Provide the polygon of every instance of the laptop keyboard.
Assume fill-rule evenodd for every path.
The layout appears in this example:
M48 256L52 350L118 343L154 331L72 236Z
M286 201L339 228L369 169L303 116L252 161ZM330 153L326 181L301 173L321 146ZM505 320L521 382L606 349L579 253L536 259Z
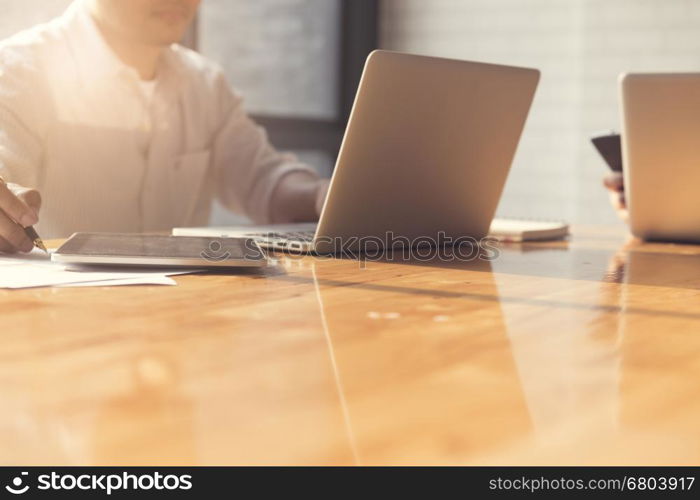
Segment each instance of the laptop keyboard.
M315 233L314 231L301 231L297 232L278 232L256 233L249 234L248 236L255 238L260 238L270 240L275 240L298 241L311 243L314 239Z

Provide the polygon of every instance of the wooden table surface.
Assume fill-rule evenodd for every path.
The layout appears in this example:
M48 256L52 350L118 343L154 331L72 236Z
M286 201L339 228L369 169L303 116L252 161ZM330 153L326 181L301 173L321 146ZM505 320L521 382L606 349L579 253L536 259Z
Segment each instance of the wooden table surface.
M700 246L632 243L620 228L581 227L569 242L501 246L496 260L449 261L445 256L428 261L359 263L349 259L279 256L278 264L261 273L177 276L178 286L48 288L17 291L0 290L0 464L700 464Z

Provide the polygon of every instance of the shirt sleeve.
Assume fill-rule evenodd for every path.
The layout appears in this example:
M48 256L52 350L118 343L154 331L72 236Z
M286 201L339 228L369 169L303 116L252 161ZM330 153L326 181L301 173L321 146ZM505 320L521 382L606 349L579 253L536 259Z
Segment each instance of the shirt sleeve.
M40 128L38 108L42 93L38 91L38 72L26 51L3 47L0 51L0 174L6 181L16 183L26 187L38 187L40 166L44 148L43 143L40 139Z
M319 177L315 170L299 162L294 155L279 152L270 143L265 130L254 122L244 110L242 98L231 89L222 74L217 80L217 93L219 97L219 108L223 113L222 124L216 135L213 145L213 165L218 199L229 209L248 216L257 223L269 223L271 219L275 201L274 196L277 187L284 177L294 172L302 172L312 181L316 181Z

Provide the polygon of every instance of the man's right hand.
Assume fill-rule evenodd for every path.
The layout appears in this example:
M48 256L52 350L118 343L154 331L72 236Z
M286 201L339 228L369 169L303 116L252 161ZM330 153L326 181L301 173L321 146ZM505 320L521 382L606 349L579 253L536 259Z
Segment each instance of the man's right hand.
M618 214L621 219L626 222L628 221L628 213L625 195L623 176L622 173L616 173L612 173L606 176L603 181L604 186L608 189L611 204Z
M6 183L0 177L0 253L30 252L33 248L33 243L25 233L23 228L34 225L38 222L38 214L41 204L41 197L37 190L23 187L16 184Z

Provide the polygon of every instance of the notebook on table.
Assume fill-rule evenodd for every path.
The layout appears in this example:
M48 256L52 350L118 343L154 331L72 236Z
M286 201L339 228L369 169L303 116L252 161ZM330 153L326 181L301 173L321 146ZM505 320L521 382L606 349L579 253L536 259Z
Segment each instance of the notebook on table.
M547 241L552 240L562 239L569 235L569 225L560 221L533 220L512 218L497 218L492 221L489 232L489 236L503 242Z

